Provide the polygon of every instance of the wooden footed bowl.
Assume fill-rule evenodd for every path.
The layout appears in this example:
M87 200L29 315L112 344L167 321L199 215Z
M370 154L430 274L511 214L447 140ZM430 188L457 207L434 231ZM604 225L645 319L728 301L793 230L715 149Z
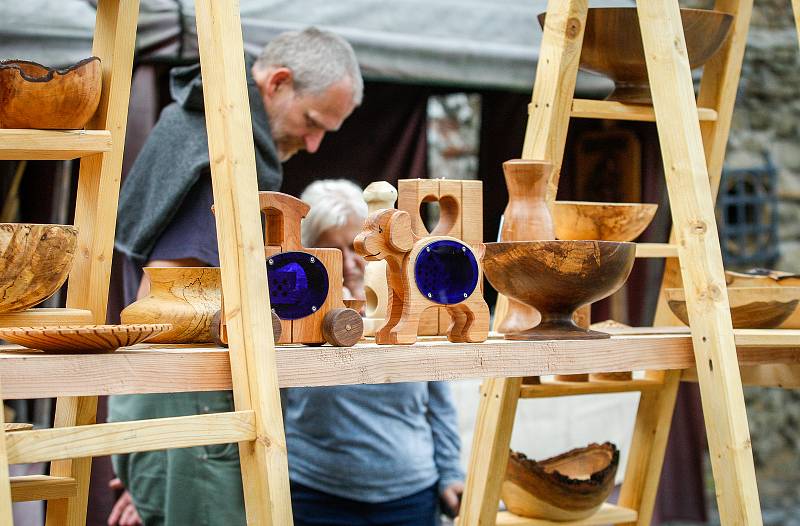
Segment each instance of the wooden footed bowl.
M553 216L556 238L563 240L582 240L633 241L645 230L652 220L658 208L658 204L622 203L604 203L569 201L556 201L553 210Z
M571 521L583 519L594 514L607 499L614 488L615 477L619 461L619 450L609 442L599 445L594 443L584 448L575 449L554 457L538 462L528 459L523 453L511 452L504 481L501 488L501 497L509 510L517 516L557 521Z
M731 311L731 315L734 328L758 328L765 329L778 327L795 312L800 301L800 287L734 287L728 286L727 290ZM683 288L667 288L665 293L669 307L672 311L684 324L688 325L688 316L685 299L685 294Z
M99 57L90 57L64 69L49 68L34 62L18 60L0 61L0 128L77 129L83 128L95 112L101 96L102 72Z
M615 84L615 90L605 99L636 104L652 104L637 11L635 7L593 8L588 9L580 62L581 69L609 77ZM724 45L733 21L733 15L713 10L680 9L690 67L694 69L703 65ZM544 26L544 14L539 14L540 25Z
M506 334L504 338L515 340L585 339L609 338L608 334L578 327L572 320L573 312L583 305L597 301L613 293L623 285L631 270L635 259L635 244L624 242L573 240L569 241L530 241L485 243L486 251L483 261L485 275L498 292L537 309L541 313L542 321L536 327L521 332Z
M48 298L58 290L67 278L71 268L76 249L78 230L73 226L63 225L0 223L0 309L0 313L21 311L33 306Z

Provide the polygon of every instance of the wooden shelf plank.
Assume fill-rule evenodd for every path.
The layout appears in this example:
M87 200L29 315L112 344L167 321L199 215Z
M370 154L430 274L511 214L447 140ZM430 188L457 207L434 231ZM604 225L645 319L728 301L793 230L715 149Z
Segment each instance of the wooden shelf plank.
M638 392L662 388L661 381L642 379L634 379L625 381L603 381L569 382L554 380L544 380L538 385L522 385L520 392L520 398L533 398L567 396L607 393Z
M573 521L551 521L539 519L532 519L518 516L508 512L498 512L496 524L498 526L597 526L611 524L632 523L636 522L638 515L635 510L625 508L606 503L595 514L585 519Z
M636 258L663 258L678 257L678 246L667 243L637 243L636 250Z
M54 477L43 475L32 475L28 476L24 476L10 477L12 501L52 500L77 496L77 483L74 478L68 477Z
M111 133L106 130L69 130L65 131L51 130L16 129L0 129L0 160L66 160L111 151Z
M655 115L652 106L633 104L629 104L613 101L594 100L584 99L573 99L571 116L577 118L586 118L643 121L650 122L655 122ZM710 108L698 108L698 116L701 121L713 121L717 120L717 112Z
M0 327L46 326L61 325L74 325L93 324L94 320L91 311L83 309L67 308L32 308L24 311L0 314Z
M11 433L5 436L9 463L28 463L135 452L249 441L256 439L254 411L242 411L156 419L128 422L119 422L35 430L22 433Z

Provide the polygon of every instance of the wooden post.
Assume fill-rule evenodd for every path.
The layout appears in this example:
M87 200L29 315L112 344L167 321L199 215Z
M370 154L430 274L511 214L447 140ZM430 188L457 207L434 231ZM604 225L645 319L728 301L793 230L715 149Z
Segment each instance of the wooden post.
M639 0L637 6L665 171L686 294L713 469L717 486L718 501L722 522L726 524L762 524L749 433L739 372L712 198L689 65L678 4L676 0Z
M797 30L799 44L800 42L800 0L792 0L792 6L794 14L796 30Z
M279 393L264 257L264 243L262 237L251 120L248 101L239 6L235 0L196 0L196 12L213 187L215 199L215 210L235 404L237 410L255 410L257 440L239 444L247 519L248 524L284 526L293 523L289 490L288 464Z
M103 88L98 110L87 125L86 129L109 130L112 137L112 150L107 153L81 158L74 225L79 228L78 245L68 284L67 307L91 310L94 323L101 324L105 323L122 163L139 4L138 0L99 0L97 10L93 47L93 54L101 58L103 73ZM55 461L51 465L51 475L74 477L78 485L77 497L50 502L48 507L46 524L50 526L61 525L76 526L85 524L91 466L91 458ZM96 418L97 397L69 397L57 399L55 426L84 425L94 423Z
M6 443L5 420L4 411L0 410L0 524L13 525L12 503L10 483L8 457Z

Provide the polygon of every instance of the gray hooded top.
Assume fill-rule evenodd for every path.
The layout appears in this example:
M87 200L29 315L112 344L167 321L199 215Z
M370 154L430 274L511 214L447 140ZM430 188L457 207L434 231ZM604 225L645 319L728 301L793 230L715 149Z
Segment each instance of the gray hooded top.
M174 102L165 108L125 180L120 193L115 244L115 248L139 264L146 262L156 242L174 216L189 191L202 175L208 175L210 168L200 69L199 65L175 68L171 72L170 92ZM250 72L252 61L247 61L246 67L248 92L254 139L258 188L262 191L279 191L282 178L282 170L260 93Z

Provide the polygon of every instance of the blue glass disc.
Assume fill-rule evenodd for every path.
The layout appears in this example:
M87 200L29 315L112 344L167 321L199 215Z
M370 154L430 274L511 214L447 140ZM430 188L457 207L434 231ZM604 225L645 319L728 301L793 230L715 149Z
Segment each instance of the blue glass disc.
M478 266L475 256L469 248L461 242L449 240L438 240L430 243L423 247L417 257L414 267L415 277L418 289L425 297L436 303L443 304L455 304L465 300L475 289L478 283Z
M315 257L308 253L296 251L281 252L269 257L267 263L268 283L271 307L282 320L294 320L303 318L312 314L323 305L327 296L329 284L328 274L324 264Z

